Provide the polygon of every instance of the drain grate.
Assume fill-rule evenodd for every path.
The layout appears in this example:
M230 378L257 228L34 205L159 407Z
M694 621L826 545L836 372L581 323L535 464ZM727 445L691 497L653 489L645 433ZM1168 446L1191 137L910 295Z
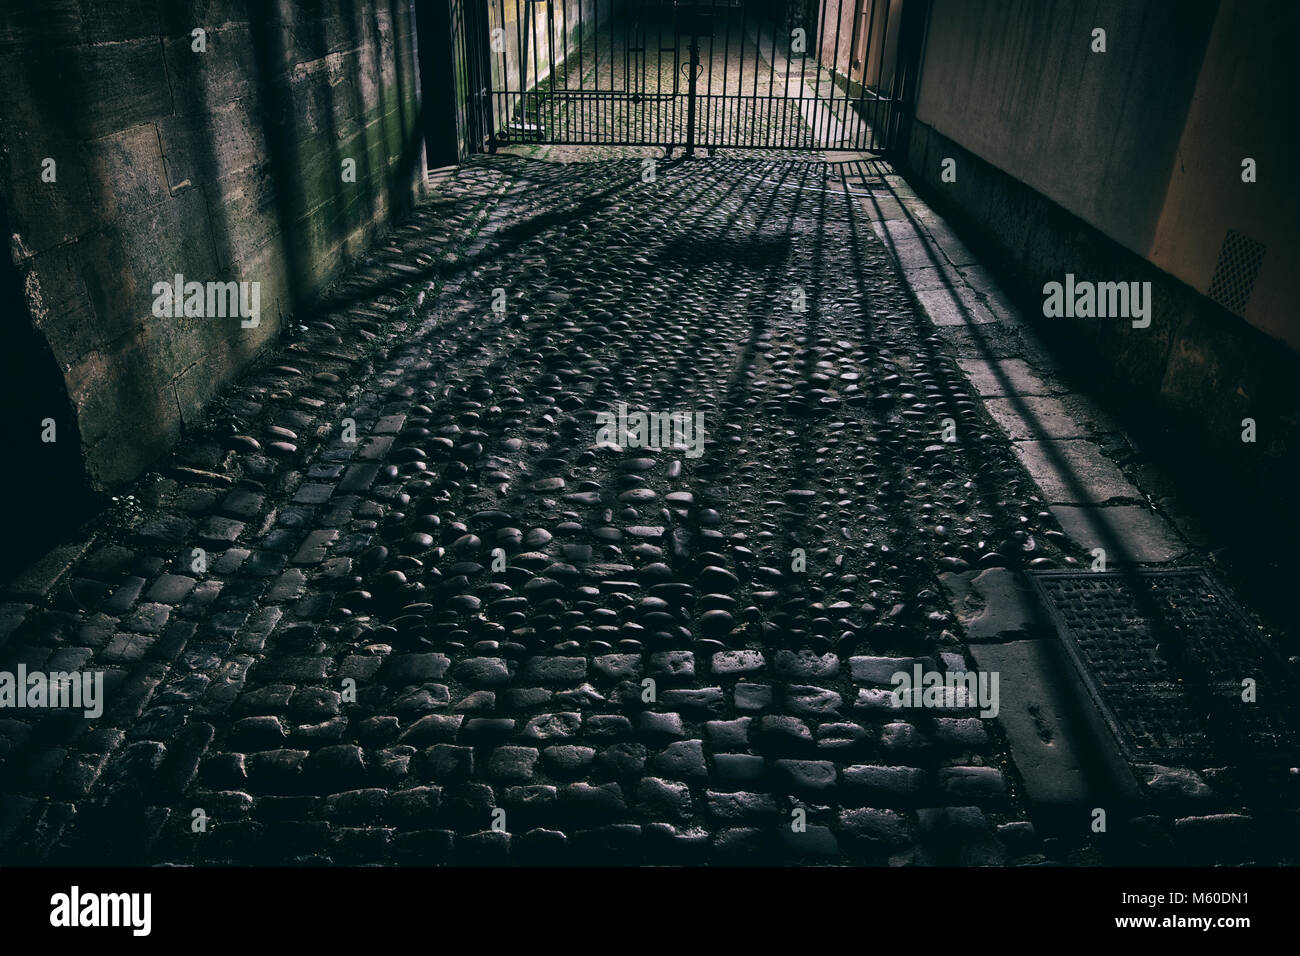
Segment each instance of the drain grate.
M1255 631L1223 589L1202 569L1121 572L1031 572L1031 584L1045 605L1083 681L1129 759L1224 758L1242 750L1279 754L1296 747L1295 687L1284 661ZM1243 679L1255 680L1256 702L1242 702Z

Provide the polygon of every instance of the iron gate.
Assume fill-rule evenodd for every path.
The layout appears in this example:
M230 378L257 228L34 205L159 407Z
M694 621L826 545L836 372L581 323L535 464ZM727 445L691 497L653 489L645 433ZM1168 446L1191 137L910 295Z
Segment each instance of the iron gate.
M900 69L899 38L903 6L926 0L704 0L688 4L671 0L469 0L483 5L487 47L484 90L491 148L518 143L640 145L691 150L697 148L844 149L884 153L894 138L906 69Z

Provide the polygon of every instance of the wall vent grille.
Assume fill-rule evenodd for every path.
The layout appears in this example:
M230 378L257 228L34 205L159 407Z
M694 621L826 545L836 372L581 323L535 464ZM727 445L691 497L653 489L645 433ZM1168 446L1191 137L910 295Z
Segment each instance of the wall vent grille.
M1217 265L1208 293L1208 297L1244 319L1247 305L1266 251L1265 245L1231 228L1226 234Z

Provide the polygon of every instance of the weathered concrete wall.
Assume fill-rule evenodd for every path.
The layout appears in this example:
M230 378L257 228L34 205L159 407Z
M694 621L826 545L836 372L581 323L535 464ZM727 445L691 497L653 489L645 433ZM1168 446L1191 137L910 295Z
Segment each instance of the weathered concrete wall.
M1300 42L1300 6L1291 0L1235 0L1220 5L1177 149L1147 258L1201 292L1214 296L1257 328L1300 352L1300 190L1295 186L1294 169L1300 150L1300 85L1295 76L1296 45ZM1264 247L1254 286L1241 309L1213 286L1229 229ZM1257 181L1242 182L1243 159L1255 160Z
M1230 230L1265 248L1253 290L1243 306L1216 294L1217 300L1261 330L1300 352L1300 313L1290 306L1300 294L1296 224L1300 219L1300 194L1288 180L1299 137L1293 120L1298 103L1291 60L1300 32L1300 7L1289 0L1192 0L1181 3L1068 0L1047 4L1018 0L933 0L915 119L1020 181L1199 292L1210 294ZM1256 159L1258 181L1242 183L1242 159ZM1106 52L1094 52L1092 30L1105 29Z
M968 2L933 1L917 111L903 157L910 177L937 208L964 224L1017 287L1028 314L1042 316L1043 284L1071 273L1084 280L1152 282L1151 326L1137 329L1123 319L1038 319L1041 330L1059 344L1062 358L1077 363L1136 429L1159 432L1197 472L1243 483L1299 525L1292 485L1300 462L1300 321L1300 257L1296 250L1297 192L1286 177L1295 149L1295 84L1288 82L1291 52L1300 36L1300 8L1280 1L1168 4ZM1228 229L1244 234L1265 247L1261 268L1244 308L1211 293ZM1256 183L1242 183L1241 158L1257 158L1260 174ZM1107 53L1090 53L1091 30L1107 28ZM1256 442L1242 442L1244 418L1256 421ZM942 163L956 160L956 181L944 182Z
M1033 0L933 0L915 117L1137 252L1144 254L1150 243L1217 5L1216 0L1187 0L1178 4L1124 0L1063 0L1044 4ZM1091 50L1093 28L1106 29L1106 53Z
M14 261L24 287L29 316L6 315L8 323L32 321L56 359L71 405L67 434L79 434L88 478L97 487L110 487L137 475L171 446L183 424L273 340L289 314L303 307L423 189L423 153L413 20L409 0L6 0L0 7L0 80L8 90L0 110L0 181ZM155 318L153 285L179 274L187 281L260 282L260 322L245 328L239 318ZM355 160L355 183L343 180L346 159Z

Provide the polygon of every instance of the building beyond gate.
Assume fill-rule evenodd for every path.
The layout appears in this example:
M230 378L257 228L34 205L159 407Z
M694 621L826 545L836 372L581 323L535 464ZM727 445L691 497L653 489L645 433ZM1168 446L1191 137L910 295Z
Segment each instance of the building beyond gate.
M458 51L469 114L465 124L473 151L520 143L631 145L677 148L847 149L885 153L895 138L915 74L915 59L899 51L919 47L919 30L905 28L904 0L704 0L698 3L675 3L668 0L464 0L462 49Z

